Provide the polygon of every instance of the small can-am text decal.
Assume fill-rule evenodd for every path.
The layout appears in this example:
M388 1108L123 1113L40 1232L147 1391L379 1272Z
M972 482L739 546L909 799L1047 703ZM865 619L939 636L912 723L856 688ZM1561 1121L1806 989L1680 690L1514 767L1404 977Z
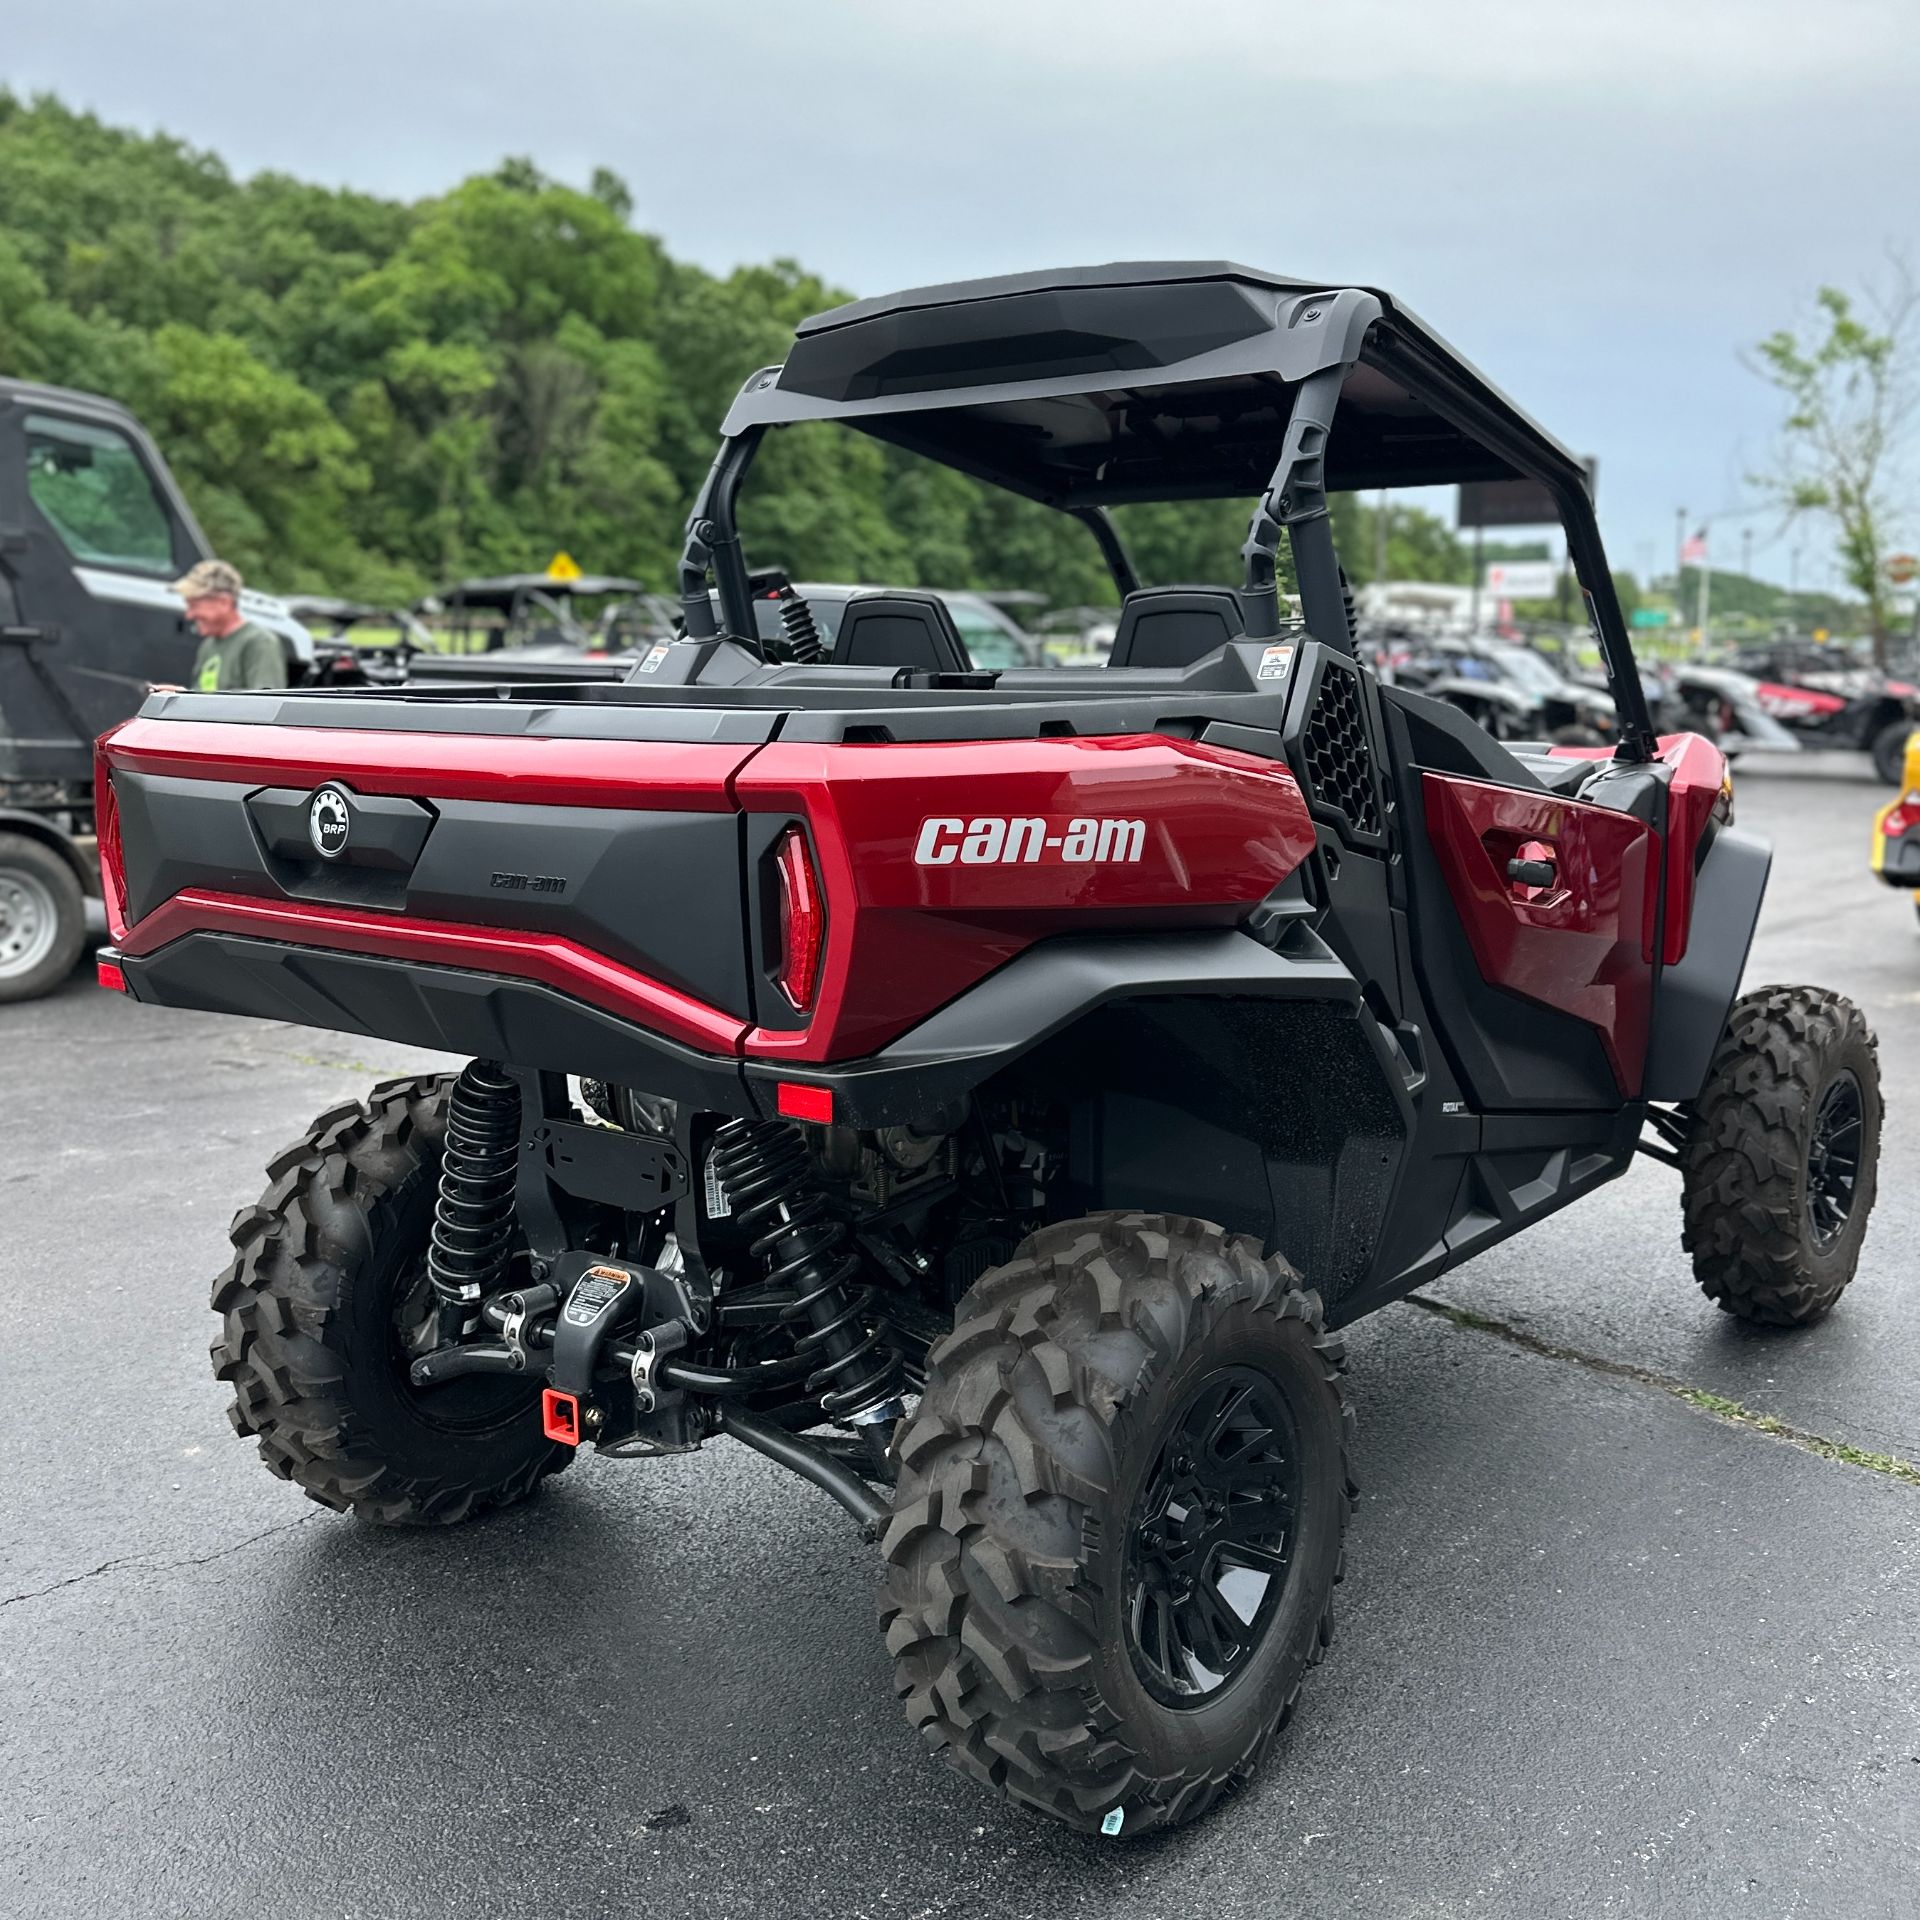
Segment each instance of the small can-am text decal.
M913 858L919 865L1049 864L1132 863L1141 859L1145 841L1144 821L1111 817L990 816L986 817L928 817L921 823Z

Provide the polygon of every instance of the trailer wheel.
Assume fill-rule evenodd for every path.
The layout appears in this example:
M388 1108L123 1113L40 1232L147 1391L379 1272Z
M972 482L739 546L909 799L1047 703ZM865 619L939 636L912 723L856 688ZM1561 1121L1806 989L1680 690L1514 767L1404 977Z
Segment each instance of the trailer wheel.
M228 1418L239 1436L256 1438L264 1464L325 1506L388 1525L449 1525L530 1495L545 1476L571 1463L573 1449L547 1441L540 1425L538 1383L503 1375L475 1375L422 1394L409 1385L407 1367L434 1318L425 1269L452 1075L386 1082L369 1095L320 1115L306 1135L268 1164L269 1185L259 1204L241 1210L230 1229L236 1257L214 1286L212 1302L224 1325L211 1350L217 1376L235 1388Z
M1703 1291L1724 1311L1747 1320L1778 1325L1808 1324L1828 1312L1853 1277L1875 1192L1882 1105L1875 1039L1860 1010L1843 996L1807 986L1766 988L1737 1000L1716 1052L1682 1152L1684 1243Z
M1045 1227L962 1299L953 1332L932 1348L926 1392L902 1434L882 1617L900 1696L915 1727L963 1771L1077 1829L1131 1833L1188 1821L1248 1782L1332 1637L1331 1606L1353 1494L1346 1457L1352 1416L1339 1395L1340 1343L1323 1332L1320 1303L1284 1262L1207 1222L1118 1212Z
M0 832L0 1003L28 1000L52 991L70 975L85 943L87 929L83 891L70 863L56 850L29 836Z

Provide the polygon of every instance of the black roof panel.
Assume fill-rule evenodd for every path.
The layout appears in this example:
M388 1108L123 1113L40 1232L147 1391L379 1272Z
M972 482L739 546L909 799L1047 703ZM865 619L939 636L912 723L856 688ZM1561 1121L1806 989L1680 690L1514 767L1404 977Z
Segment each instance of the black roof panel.
M749 378L728 417L726 431L834 418L1005 487L1067 507L1176 496L1254 496L1272 475L1298 383L1323 369L1352 364L1328 452L1327 484L1335 490L1509 478L1517 469L1464 429L1459 405L1436 411L1430 393L1440 385L1530 449L1525 463L1579 476L1582 464L1405 309L1379 290L1283 277L1223 261L1131 262L1019 274L912 289L847 303L802 322L787 362Z

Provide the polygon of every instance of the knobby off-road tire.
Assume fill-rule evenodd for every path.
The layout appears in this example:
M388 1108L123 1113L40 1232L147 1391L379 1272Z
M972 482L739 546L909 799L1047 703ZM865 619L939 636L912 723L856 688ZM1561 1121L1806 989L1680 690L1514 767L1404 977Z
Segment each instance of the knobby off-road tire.
M888 1579L881 1617L908 1719L964 1772L1077 1828L1131 1833L1190 1820L1248 1780L1293 1708L1305 1672L1327 1647L1353 1491L1347 1461L1351 1416L1339 1393L1340 1343L1323 1331L1319 1301L1281 1259L1263 1260L1255 1243L1202 1221L1117 1212L1043 1228L961 1300L954 1331L932 1349L926 1393L899 1439L895 1516L883 1540ZM1137 1522L1156 1499L1187 1409L1223 1376L1259 1378L1278 1399L1297 1476L1289 1560L1264 1631L1219 1690L1184 1706L1156 1696L1128 1629L1138 1599Z
M1875 1038L1859 1009L1843 996L1808 986L1768 987L1738 999L1714 1055L1682 1154L1684 1242L1703 1290L1724 1311L1751 1321L1780 1325L1808 1324L1828 1312L1854 1275L1875 1191L1882 1107ZM1842 1165L1850 1154L1854 1164L1849 1182Z
M238 1435L256 1437L265 1465L325 1506L389 1525L448 1525L524 1498L574 1455L544 1438L538 1415L538 1384L500 1375L474 1375L420 1395L406 1381L408 1330L429 1324L431 1294L425 1269L452 1075L383 1082L367 1098L332 1109L268 1165L269 1185L260 1202L236 1215L230 1234L237 1256L213 1287L212 1304L224 1326L211 1348L216 1375L235 1389L229 1417Z
M85 943L87 929L83 890L70 862L55 849L27 835L0 832L0 1003L24 1001L51 992L69 976Z
M1908 740L1920 727L1915 721L1903 719L1886 724L1875 736L1870 746L1870 757L1877 776L1885 784L1897 786L1903 783Z

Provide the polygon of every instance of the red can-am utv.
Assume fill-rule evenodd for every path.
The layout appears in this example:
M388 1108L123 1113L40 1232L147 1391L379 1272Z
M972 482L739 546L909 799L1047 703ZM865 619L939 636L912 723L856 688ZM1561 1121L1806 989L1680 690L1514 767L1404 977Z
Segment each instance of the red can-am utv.
M1843 998L1801 985L1736 997L1769 855L1732 827L1723 759L1698 737L1654 738L1578 462L1386 296L1201 263L1027 275L857 302L804 324L786 361L747 380L688 528L684 639L648 650L624 684L157 697L104 742L102 841L115 942L101 970L140 1001L269 1017L453 1050L464 1072L389 1083L318 1118L235 1222L214 1353L237 1429L316 1500L384 1522L445 1524L526 1495L584 1446L645 1457L733 1436L830 1492L882 1541L885 1638L910 1720L968 1772L1076 1826L1127 1833L1191 1817L1250 1777L1327 1643L1352 1491L1335 1330L1622 1173L1640 1149L1680 1169L1686 1242L1707 1295L1747 1319L1798 1324L1830 1308L1853 1273L1873 1196L1880 1100L1872 1035ZM768 434L833 421L1077 516L1102 548L1125 602L1107 668L975 670L938 598L894 591L854 599L825 648L801 596L748 574L735 498ZM1557 498L1620 708L1617 750L1500 745L1446 704L1379 684L1354 658L1327 492L1521 476ZM1143 587L1104 508L1205 495L1252 502L1240 580ZM1284 537L1305 619L1284 625L1275 580ZM784 592L781 641L756 638L754 593Z

